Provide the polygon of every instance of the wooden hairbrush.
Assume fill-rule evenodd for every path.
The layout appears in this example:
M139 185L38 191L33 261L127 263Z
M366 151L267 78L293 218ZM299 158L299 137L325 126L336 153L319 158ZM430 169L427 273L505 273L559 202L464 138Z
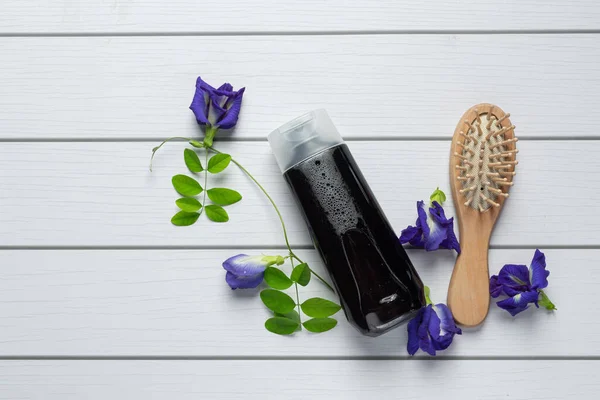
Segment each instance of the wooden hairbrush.
M506 199L515 174L517 148L514 128L509 119L510 114L491 104L479 104L470 108L463 116L458 124L452 139L450 161L450 183L459 229L461 252L456 261L449 287L447 303L458 323L465 326L475 326L483 322L488 312L490 300L488 262L488 249L492 230Z

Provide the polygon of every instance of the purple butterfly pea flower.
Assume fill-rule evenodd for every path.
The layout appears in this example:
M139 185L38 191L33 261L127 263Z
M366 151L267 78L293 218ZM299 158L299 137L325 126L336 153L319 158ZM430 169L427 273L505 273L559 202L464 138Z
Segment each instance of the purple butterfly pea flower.
M415 317L409 323L407 328L408 332L407 352L412 356L420 349L435 357L437 351L444 350L448 348L452 342L455 334L463 334L461 330L455 323L451 312L447 306L443 304L429 304L424 308L420 309Z
M460 255L460 246L455 234L453 224L453 218L446 218L443 208L437 201L433 201L432 205L429 209L429 218L426 210L424 201L417 201L417 208L418 216L415 226L410 226L403 230L399 239L402 244L408 243L414 247L423 248L427 251L433 251L442 248L449 249L453 249Z
M212 145L212 140L217 129L229 129L234 127L238 121L243 95L245 88L234 91L232 85L225 83L216 89L198 77L196 84L196 90L190 108L195 115L196 119L199 124L207 127L205 143L209 146Z
M225 279L232 290L254 288L261 284L264 278L264 274L267 267L274 264L282 265L284 261L283 257L279 256L249 256L245 254L239 254L228 259L223 262L223 268L227 271Z
M493 298L497 298L503 293L510 297L496 303L500 308L504 309L514 316L528 308L530 303L534 303L538 307L538 299L544 288L548 287L548 282L547 278L550 272L546 270L546 266L545 255L537 248L530 266L509 264L503 266L498 275L493 275L490 279L490 293ZM543 305L548 309L555 309L553 304L547 299L548 303Z

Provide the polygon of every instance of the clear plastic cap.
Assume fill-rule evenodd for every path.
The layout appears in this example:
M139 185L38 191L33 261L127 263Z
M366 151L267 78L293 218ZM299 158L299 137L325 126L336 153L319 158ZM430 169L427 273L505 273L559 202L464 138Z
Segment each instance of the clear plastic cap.
M325 109L318 109L303 115L283 125L268 135L268 140L277 162L282 172L283 173L295 165L326 149L343 143L343 140L331 120Z

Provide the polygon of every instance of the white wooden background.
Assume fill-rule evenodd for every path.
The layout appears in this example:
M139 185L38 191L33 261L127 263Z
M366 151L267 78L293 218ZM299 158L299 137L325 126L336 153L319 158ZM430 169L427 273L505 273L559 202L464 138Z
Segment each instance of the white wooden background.
M233 399L281 399L450 398L595 399L600 388L597 371L600 366L597 295L600 278L599 158L600 146L600 4L593 0L398 1L180 0L2 0L0 16L0 399ZM147 169L151 149L162 137L199 135L189 107L197 74L216 84L226 81L248 87L238 128L217 145L249 166L279 204L290 229L290 239L316 270L324 269L266 143L266 135L277 126L310 109L326 107L348 143L396 230L415 221L415 200L427 197L436 184L448 190L447 156L454 125L467 107L479 102L494 102L512 113L521 140L517 181L492 239L490 270L495 274L504 263L528 263L536 246L545 251L551 275L548 293L560 309L554 314L532 309L515 319L494 306L482 328L468 331L435 360L423 356L407 359L405 327L376 339L362 337L344 321L334 331L321 335L301 334L291 338L269 334L261 327L267 314L256 295L228 290L220 263L232 254L283 251L278 219L256 188L232 166L219 180L243 193L244 201L229 208L232 221L222 226L203 221L190 228L174 228L168 220L175 211L169 176L186 170L181 159L182 144L172 144L159 154L152 174ZM426 253L411 249L410 256L438 302L444 300L455 256L448 252ZM303 291L303 296L330 295L315 283Z

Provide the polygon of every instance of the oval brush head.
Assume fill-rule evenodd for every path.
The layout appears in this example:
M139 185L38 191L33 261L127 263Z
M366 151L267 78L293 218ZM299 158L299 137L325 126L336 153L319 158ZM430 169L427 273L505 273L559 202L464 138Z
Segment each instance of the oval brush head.
M480 324L486 317L490 303L488 261L488 249L491 232L513 182L516 164L516 143L518 139L514 137L514 127L509 120L510 114L506 114L499 107L489 104L479 104L468 110L461 119L453 135L450 164L451 187L458 222L461 248L461 253L457 258L448 293L448 304L457 322L466 326L474 326Z

